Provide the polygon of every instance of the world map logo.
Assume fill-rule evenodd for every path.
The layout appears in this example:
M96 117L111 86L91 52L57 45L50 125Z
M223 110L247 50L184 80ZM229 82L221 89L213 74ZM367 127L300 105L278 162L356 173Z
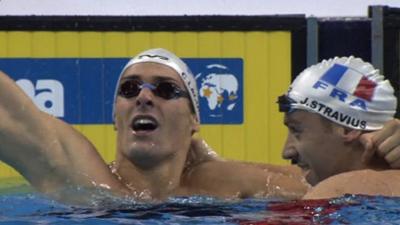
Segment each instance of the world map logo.
M210 111L209 116L214 117L222 117L224 111L232 111L236 107L238 98L239 83L235 75L230 72L228 67L224 65L220 64L210 64L206 66L206 70L196 75L196 79L201 78L200 84L199 91L200 98L206 99L208 107Z

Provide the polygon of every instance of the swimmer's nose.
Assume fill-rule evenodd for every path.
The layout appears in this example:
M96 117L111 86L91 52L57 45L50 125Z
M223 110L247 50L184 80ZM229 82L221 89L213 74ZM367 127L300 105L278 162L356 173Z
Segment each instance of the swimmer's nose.
M297 162L298 157L298 153L295 147L295 144L293 136L289 133L286 140L282 153L282 158L287 160L291 160L293 165L294 164Z
M154 106L154 95L152 91L148 88L142 88L139 93L136 99L136 106Z

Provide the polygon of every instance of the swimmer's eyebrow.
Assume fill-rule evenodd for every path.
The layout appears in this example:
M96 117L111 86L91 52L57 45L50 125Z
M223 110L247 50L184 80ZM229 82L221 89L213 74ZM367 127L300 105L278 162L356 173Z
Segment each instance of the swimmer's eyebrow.
M152 76L152 82L156 83L166 81L174 83L179 86L179 81L173 78L160 75L155 75L157 76ZM142 80L141 76L137 74L130 74L121 78L121 81L130 80Z
M129 80L140 79L140 76L135 74L129 74L131 75L127 75L121 78L121 81L125 80Z
M178 83L180 82L175 79L170 77L160 76L156 76L154 80L157 82L164 82L164 81L168 82L172 82L176 84L180 84Z

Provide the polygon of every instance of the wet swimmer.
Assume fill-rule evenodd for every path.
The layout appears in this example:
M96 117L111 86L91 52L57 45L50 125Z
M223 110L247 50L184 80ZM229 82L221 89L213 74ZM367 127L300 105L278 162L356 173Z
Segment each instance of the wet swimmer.
M128 62L121 74L117 84L113 114L114 124L117 135L117 144L116 157L109 168L88 140L71 126L60 120L40 111L16 84L5 74L0 74L0 116L2 120L0 127L0 159L13 167L41 192L61 201L83 203L90 200L90 195L75 193L73 200L70 193L63 193L65 189L72 190L76 187L85 188L90 192L91 188L103 188L114 194L147 199L164 199L169 196L196 195L208 195L222 197L275 196L285 196L296 198L304 193L308 186L300 179L286 169L271 165L254 166L248 163L235 162L227 160L211 160L204 146L198 141L194 141L193 136L200 128L197 87L193 75L185 63L171 52L163 49L150 49L139 54Z
M383 154L373 156L368 163L362 160L364 149L362 135L382 129L387 121L393 121L396 110L397 102L392 86L372 65L358 58L350 57L337 57L307 68L293 81L287 93L279 98L280 110L285 113L285 125L290 129L283 153L284 158L291 160L303 170L306 180L314 187L306 194L304 198L328 198L340 196L346 193L375 195L400 196L400 178L400 171L392 169ZM389 140L382 144L390 148L395 147L393 140Z
M128 62L121 74L117 84L113 114L114 126L117 134L116 159L108 166L100 156L93 145L81 134L68 124L39 110L22 90L6 74L0 74L0 143L0 159L13 167L29 181L37 189L53 198L63 202L78 204L92 203L94 190L100 189L117 196L129 196L136 199L152 199L161 200L173 196L206 195L224 198L265 197L279 197L291 199L301 198L308 190L309 186L301 175L301 170L294 166L283 166L216 159L208 154L207 148L192 136L200 130L198 98L196 83L187 65L179 58L165 49L151 49L140 53ZM395 121L393 125L383 128L384 133L379 140L389 140L393 145L387 152L396 151L400 138L399 124ZM71 194L70 190L85 190ZM371 136L370 143L376 143ZM390 162L397 162L396 157Z
M115 161L111 164L112 170L119 180L138 193L148 192L151 198L162 199L169 196L186 195L208 195L220 197L243 197L259 195L283 196L293 198L303 194L307 187L301 178L293 176L286 171L276 170L272 171L273 166L266 165L262 168L243 163L224 160L201 160L209 158L201 142L193 140L193 135L199 131L200 125L198 91L193 74L184 62L172 53L162 49L151 49L140 54L127 63L118 81L113 115L117 134L117 156ZM249 184L242 185L247 179ZM250 179L248 174L253 174ZM239 167L242 172L238 172Z
M125 68L117 86L120 94L116 98L115 111L114 115L118 141L117 157L113 165L113 170L123 182L141 192L148 191L153 198L162 199L167 196L186 195L208 195L227 198L238 197L281 197L291 199L301 198L308 191L309 185L305 180L298 168L291 166L280 166L224 160L210 160L187 167L188 155L190 155L190 144L193 134L199 131L199 108L196 83L191 72L183 61L171 53L160 49L146 51L130 61ZM123 125L135 123L137 116L143 116L144 114L153 116L156 129L142 136L135 135L134 126L126 127ZM148 83L156 87L162 80L168 80L174 83L178 90L173 91L179 95L172 97L161 97L156 88L152 90L142 88L140 92L136 90ZM131 96L120 96L126 83L130 84L135 83ZM165 171L173 172L165 176ZM167 64L165 58L171 59ZM160 164L165 166L160 170ZM393 142L398 145L398 141Z
M147 192L153 198L163 198L173 193L181 191L180 187L182 174L190 147L192 135L198 131L200 126L198 109L197 88L194 78L186 64L173 54L162 49L153 49L142 53L128 62L122 72L118 82L113 115L115 127L117 134L117 152L116 159L111 165L114 172L120 180L133 190L140 192Z

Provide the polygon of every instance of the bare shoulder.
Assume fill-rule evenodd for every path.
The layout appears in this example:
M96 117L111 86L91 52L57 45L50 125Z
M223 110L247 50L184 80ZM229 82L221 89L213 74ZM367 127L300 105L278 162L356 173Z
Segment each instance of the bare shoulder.
M276 169L258 164L236 161L225 160L227 161L211 161L203 163L189 170L185 176L185 185L194 192L201 192L197 194L202 194L223 197L239 197L272 196L291 198L298 198L304 195L308 187L302 178L295 173L291 174L287 171L280 173Z
M316 199L337 197L346 194L359 194L372 195L395 196L400 196L400 170L393 170L377 171L367 169L369 170L360 170L343 173L333 176L321 182L312 188L303 198L306 199Z

